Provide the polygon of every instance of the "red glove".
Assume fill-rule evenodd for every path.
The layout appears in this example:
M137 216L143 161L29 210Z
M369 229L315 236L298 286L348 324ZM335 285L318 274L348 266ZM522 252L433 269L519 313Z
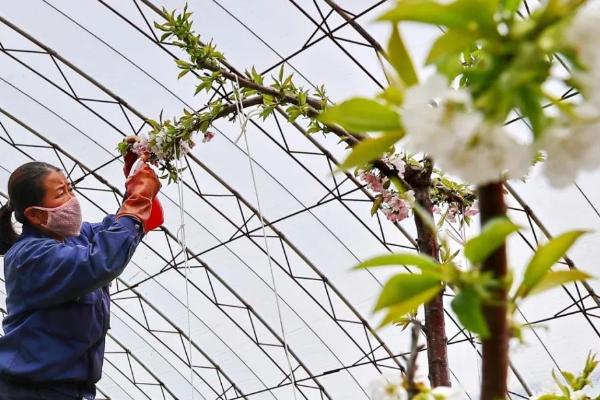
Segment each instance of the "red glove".
M152 199L151 211L150 215L148 219L144 224L144 231L147 232L151 230L155 229L161 226L164 222L164 214L162 206L157 196ZM139 156L131 151L128 151L124 157L124 164L123 171L126 177L128 177L132 167Z

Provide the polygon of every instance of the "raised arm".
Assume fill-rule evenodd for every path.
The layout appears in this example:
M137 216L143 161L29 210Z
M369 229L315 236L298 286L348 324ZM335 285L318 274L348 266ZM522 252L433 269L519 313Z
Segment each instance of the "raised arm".
M15 287L22 288L24 296L20 296L27 307L37 308L48 307L69 301L106 285L121 273L131 258L142 237L142 228L140 222L130 217L122 217L103 227L97 228L88 245L63 243L50 239L33 239L19 250L27 252L14 274L20 283Z

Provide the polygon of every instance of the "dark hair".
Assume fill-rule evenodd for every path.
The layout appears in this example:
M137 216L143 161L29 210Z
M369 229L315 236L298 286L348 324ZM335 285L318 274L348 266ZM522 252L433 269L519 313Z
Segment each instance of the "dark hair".
M48 163L34 161L22 165L11 173L8 183L8 195L9 199L0 209L0 255L4 255L17 240L18 234L15 232L11 218L12 213L15 212L15 219L23 224L28 223L24 214L25 209L31 206L40 206L45 195L44 178L50 173L56 171L60 171L60 169Z

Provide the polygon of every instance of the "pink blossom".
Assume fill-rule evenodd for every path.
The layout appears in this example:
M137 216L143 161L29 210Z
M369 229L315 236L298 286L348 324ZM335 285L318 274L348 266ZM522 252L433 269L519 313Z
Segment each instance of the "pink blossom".
M213 139L213 138L215 135L215 133L210 131L208 131L204 133L204 136L202 142L208 142Z
M403 176L405 172L405 163L402 159L401 155L397 154L395 154L390 157L386 157L382 158L382 161L390 168L396 168L396 169L401 176Z
M397 210L395 210L391 208L387 208L383 209L383 213L386 215L387 219L391 221L392 222L397 222L401 221L405 219L409 216L409 208L405 207Z
M132 147L132 151L136 154L141 155L145 153L149 153L150 152L147 139L140 139L134 143Z
M363 172L360 176L368 185L370 189L374 191L379 193L383 193L385 190L383 186L384 182L380 179L380 177L370 172Z
M382 193L383 202L388 202L392 199L393 195L393 193L392 192L388 190L384 190Z
M410 209L409 207L404 207L397 210L397 213L401 221L402 220L408 218Z
M391 198L391 199L387 204L395 211L399 211L406 208L407 209L409 208L409 204L403 199L397 196L395 196Z

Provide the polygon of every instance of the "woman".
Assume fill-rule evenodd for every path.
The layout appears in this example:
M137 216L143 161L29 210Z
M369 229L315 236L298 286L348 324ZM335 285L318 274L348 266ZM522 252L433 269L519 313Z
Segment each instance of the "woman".
M126 198L116 215L107 215L101 223L82 222L79 203L67 178L57 167L41 162L32 162L20 166L11 174L8 184L9 202L0 209L0 252L4 257L7 314L3 322L4 336L0 338L0 400L38 400L95 399L95 382L100 379L105 345L105 336L109 327L109 285L124 269L144 235L151 211L151 204L161 185L154 171L145 162L126 182ZM11 221L12 214L23 225L22 234L17 236Z

